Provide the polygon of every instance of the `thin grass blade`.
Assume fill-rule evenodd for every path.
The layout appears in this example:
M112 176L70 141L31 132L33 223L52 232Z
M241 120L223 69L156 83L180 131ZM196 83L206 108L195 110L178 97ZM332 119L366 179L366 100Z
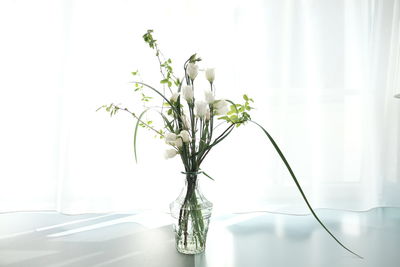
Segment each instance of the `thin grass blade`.
M140 121L143 116L149 109L145 109L139 116L136 122L136 124L134 132L134 150L135 162L137 163L138 159L137 161L137 135L140 122Z
M363 259L363 257L354 252L341 243L327 228L322 222L316 214L305 195L296 177L289 164L284 156L282 152L270 134L261 125L254 121L249 121L260 127L262 131L266 134L272 144L284 163L288 170L291 175L291 176L302 196L306 204L314 217L325 230L338 244L349 252L358 257L362 259Z

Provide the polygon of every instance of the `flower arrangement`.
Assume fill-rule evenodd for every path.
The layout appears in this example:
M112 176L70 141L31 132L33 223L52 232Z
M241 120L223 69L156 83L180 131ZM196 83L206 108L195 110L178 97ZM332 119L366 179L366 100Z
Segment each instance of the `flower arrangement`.
M341 243L327 228L318 217L308 201L292 169L277 144L265 128L256 122L251 120L250 112L253 108L254 100L245 94L242 103L235 103L228 99L218 98L215 92L215 70L211 68L200 70L198 64L202 59L195 54L191 55L183 65L183 78L177 78L173 69L171 59L166 59L161 52L157 42L154 38L152 30L148 30L143 36L144 40L155 52L162 78L160 83L164 90L160 90L140 80L139 71L131 72L138 80L134 82L134 91L141 94L142 100L145 104L152 98L145 94L146 90L153 91L161 98L162 105L156 109L163 123L162 128L156 128L151 121L146 121L143 116L148 111L155 108L147 107L138 115L128 109L114 104L104 105L98 109L105 109L112 116L121 110L129 113L136 121L134 136L134 154L137 161L136 146L136 139L139 126L151 130L169 146L165 153L165 158L172 158L179 155L183 165L186 178L186 185L179 198L170 205L172 214L177 213L175 228L177 250L183 253L190 254L198 253L204 250L208 225L208 220L211 214L212 204L198 191L197 182L200 172L212 180L212 178L201 169L203 161L213 148L228 137L233 130L248 123L252 123L258 126L268 138L284 163L310 211L317 221L338 244L356 256L360 257ZM205 89L202 98L196 99L194 94L195 90L200 90L196 86L196 82L200 77L202 70L210 88ZM225 128L219 128L225 124Z

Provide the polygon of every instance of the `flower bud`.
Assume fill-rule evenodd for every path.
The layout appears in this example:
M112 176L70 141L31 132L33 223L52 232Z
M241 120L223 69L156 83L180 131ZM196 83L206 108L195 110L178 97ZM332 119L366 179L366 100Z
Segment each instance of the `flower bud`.
M181 148L183 144L182 139L179 137L178 136L174 143L174 146L178 147L176 148Z
M165 136L165 142L170 145L175 145L175 142L177 138L177 135L173 133L167 133Z
M205 75L207 80L211 83L213 83L213 82L215 79L215 69L213 68L207 68L205 71Z
M209 121L211 117L211 113L209 108L208 107L205 118L208 122Z
M188 131L186 130L182 130L179 135L182 139L184 143L186 143L190 142L190 135Z
M195 106L196 116L200 117L201 118L205 118L205 117L207 113L208 106L207 102L201 101L196 101Z
M178 154L178 152L174 149L167 149L164 154L164 158L167 159L172 158Z
M176 102L178 98L179 94L178 92L174 92L171 97L170 100L172 102Z
M212 93L211 88L210 90L209 88L205 90L204 93L205 97L205 101L209 104L212 104L214 101L215 100L213 92Z
M182 95L187 102L191 102L193 100L194 94L192 86L187 85L182 87Z
M193 80L197 77L199 69L199 67L194 63L189 63L187 67L187 71L188 75L189 76L191 80Z
M227 115L225 114L229 112L229 103L227 101L223 100L217 100L213 105L215 112L216 115Z
M191 125L189 120L187 116L185 115L183 115L182 118L183 125L186 130L190 130L191 129Z

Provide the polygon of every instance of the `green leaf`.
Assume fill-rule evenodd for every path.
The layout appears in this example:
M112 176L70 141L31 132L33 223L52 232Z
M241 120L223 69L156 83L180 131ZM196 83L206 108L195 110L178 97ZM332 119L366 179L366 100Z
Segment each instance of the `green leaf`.
M250 121L260 127L263 132L265 133L272 144L284 163L303 198L306 204L314 217L325 230L338 244L351 253L358 257L362 259L364 257L362 257L349 249L340 242L327 228L322 222L316 214L305 195L295 175L285 157L280 149L272 137L261 125L254 121Z
M232 115L231 117L230 115L230 120L235 121L239 118L238 117L237 115Z
M232 104L231 108L231 110L233 105L235 112L236 111L237 114L238 112L236 105L233 101L229 100L225 100L228 102Z
M169 130L172 132L174 132L174 131L173 127L171 123L167 118L165 115L160 112L160 114L162 117Z
M245 94L244 93L243 98L246 102L247 101L249 100L248 96Z
M201 171L205 176L214 181L216 180L214 179L205 172L203 171Z
M228 116L225 116L217 118L220 120L224 120L229 121L230 120Z
M159 82L162 84L168 83L168 79L164 79Z

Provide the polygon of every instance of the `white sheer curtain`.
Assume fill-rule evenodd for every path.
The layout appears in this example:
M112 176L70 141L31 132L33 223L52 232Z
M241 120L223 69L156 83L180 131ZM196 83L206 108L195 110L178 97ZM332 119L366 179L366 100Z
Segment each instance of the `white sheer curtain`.
M240 101L241 94L246 93L256 100L253 118L269 130L287 157L314 207L363 210L378 206L400 206L400 101L392 96L399 92L400 2L391 0L365 1L280 1L276 0L242 1L121 1L60 1L15 1L0 1L0 100L0 211L53 209L68 213L123 211L152 208L167 209L169 201L176 197L183 181L179 159L165 161L162 156L165 145L144 130L139 135L139 163L135 165L133 155L133 120L123 113L110 120L104 112L94 112L101 104L120 103L136 111L141 109L132 88L130 72L139 69L144 79L157 85L159 80L156 58L140 37L148 28L153 29L165 55L172 58L178 75L182 75L181 64L195 51L203 58L202 67L213 66L217 69L217 95ZM203 187L219 211L273 209L299 212L304 209L304 204L287 171L263 133L252 125L239 128L210 154L203 167L217 182L204 179Z

